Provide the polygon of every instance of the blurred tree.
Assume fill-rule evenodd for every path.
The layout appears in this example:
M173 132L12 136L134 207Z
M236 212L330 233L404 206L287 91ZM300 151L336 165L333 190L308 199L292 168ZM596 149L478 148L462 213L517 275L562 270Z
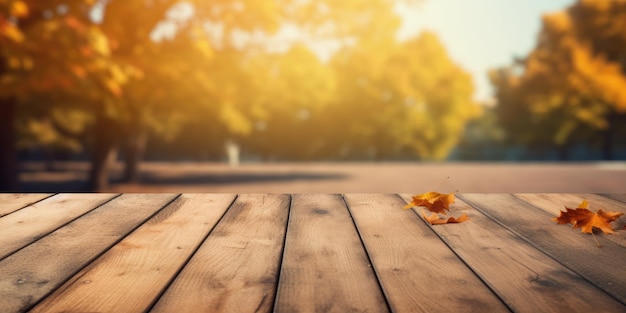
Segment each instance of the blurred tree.
M325 106L336 94L334 90L334 72L304 45L312 40L329 39L340 45L349 43L372 33L363 26L376 22L382 24L385 19L394 21L393 29L385 34L388 42L393 42L399 19L391 10L397 1L383 0L374 1L365 5L359 1L350 0L341 2L323 1L282 1L274 15L279 25L296 30L302 35L284 53L272 45L273 40L268 32L275 30L269 22L266 29L246 29L234 22L245 17L239 12L226 20L210 15L211 37L216 56L210 69L216 89L206 93L207 102L218 108L217 115L220 125L204 124L205 134L243 145L244 150L270 158L283 158L296 159L311 158L320 154L325 138L318 133L327 123L323 116ZM208 5L199 5L198 12L222 10L208 10ZM273 6L269 5L258 12L268 12ZM264 20L257 15L250 20ZM207 114L197 114L198 119ZM249 4L240 4L242 8Z
M145 148L147 132L151 131L158 134L170 134L178 127L183 115L201 98L197 73L212 57L212 51L207 38L203 35L198 26L190 23L189 19L192 13L189 5L182 6L178 1L154 1L136 0L132 1L110 0L101 6L103 18L100 27L107 37L111 46L111 60L130 69L133 75L129 75L119 89L116 98L103 103L95 111L94 140L89 187L96 190L106 188L108 183L108 165L111 157L116 155L116 147L121 144L126 162L123 174L124 181L137 181L138 165ZM161 24L173 28L175 33L168 38L154 38L154 32Z
M298 28L309 38L336 40L344 45L355 45L367 49L394 45L394 37L399 21L393 12L394 0L377 0L366 4L356 0L342 1L303 1L277 0L260 2L251 0L234 1L116 0L62 0L40 1L0 0L0 78L3 113L1 122L5 136L0 141L2 189L16 189L15 125L26 134L25 141L44 143L63 142L75 147L75 136L91 133L91 158L90 188L105 189L108 182L107 165L119 144L124 143L126 162L125 179L136 179L137 166L148 133L171 138L184 121L199 116L211 118L212 131L241 140L262 125L271 126L264 138L271 132L285 134L298 125L293 118L312 121L320 119L322 109L332 93L334 74L306 49L298 45L285 54L285 60L265 55L269 45L263 40L285 25ZM318 125L311 123L297 131L313 133ZM379 70L387 58L382 53L374 67ZM72 111L73 121L59 117ZM241 90L259 90L260 97ZM315 149L301 151L301 156L310 155ZM15 119L18 112L22 114L23 120ZM257 63L267 61L265 69ZM301 143L294 135L292 143ZM259 72L250 72L256 65ZM286 150L276 154L291 154ZM369 54L378 55L373 49Z
M295 105L293 100L281 96L271 100L275 108L262 109L253 93L253 80L265 77L264 73L247 71L250 58L268 46L262 41L287 23L295 25L315 36L327 36L331 27L333 37L354 36L357 29L362 32L363 27L353 27L354 21L362 21L365 15L371 20L382 9L390 12L395 1L383 0L376 1L376 6L365 6L356 1L317 3L313 1L295 1L279 0L259 2L251 0L239 1L195 1L181 2L176 5L174 1L111 1L103 5L104 17L101 27L111 42L112 57L116 62L138 68L142 75L131 77L122 87L118 101L120 110L107 108L106 114L96 114L96 133L96 140L90 186L98 190L106 185L106 160L115 145L113 138L119 134L104 131L113 128L123 132L126 143L127 164L124 178L131 180L136 177L138 160L145 142L145 120L157 113L168 118L173 114L194 115L201 117L213 117L212 121L222 125L211 129L222 133L225 140L241 140L252 133L255 120L259 122L263 119L259 114L269 116L267 112L279 114L278 105L285 107ZM197 42L189 48L176 47L176 61L166 63L169 73L177 72L175 80L157 81L157 85L168 86L164 91L175 96L155 99L147 93L136 90L154 90L150 87L141 88L147 77L159 77L154 65L165 66L159 59L166 47L150 35L155 28L163 27L172 29L172 42L179 43L183 37L185 42ZM294 88L284 91L292 96L303 89ZM178 105L174 106L163 101L165 99L175 100ZM188 19L176 17L184 14L186 9L189 14ZM162 105L153 104L145 99L161 101ZM296 97L302 98L312 94L310 91ZM138 59L137 51L144 53ZM318 100L312 97L309 102ZM170 128L165 133L172 133Z
M248 99L249 106L249 117L253 122L253 133L242 142L246 147L255 151L265 158L296 159L311 159L323 143L324 138L318 135L319 128L324 125L315 124L335 93L334 76L329 67L321 62L319 58L307 47L297 43L286 52L279 54L271 54L265 53L254 56L246 66L253 81L251 88L253 96Z
M596 0L577 2L564 11L544 16L543 23L536 48L523 60L516 71L501 71L493 78L498 104L497 111L502 124L506 129L509 137L524 145L556 146L562 159L566 158L568 149L576 144L594 145L599 139L605 159L613 159L613 147L619 134L623 134L626 130L619 121L626 121L626 61L626 24L614 22L626 18L626 1Z
M50 101L57 101L64 95L71 98L91 99L95 96L111 94L117 86L117 74L121 69L108 61L109 49L105 37L97 27L92 27L86 22L88 13L93 1L31 1L5 0L0 3L0 103L3 113L0 122L3 135L0 141L0 154L2 158L0 165L0 190L13 190L17 189L16 128L18 112L28 111L35 99L45 94ZM36 111L50 109L47 105L41 103ZM83 79L88 75L95 78L91 82Z
M347 133L347 136L333 137L339 141L334 143L343 154L378 159L393 157L416 157L426 160L436 160L445 158L458 141L468 120L480 114L479 108L472 100L473 87L471 77L449 59L445 49L434 34L425 32L418 37L403 43L388 42L392 37L380 34L379 39L368 38L340 52L332 62L338 78L340 94L328 114L333 117L334 127L333 132ZM379 25L375 25L376 33L385 29ZM393 28L389 22L389 33Z
M504 131L500 125L492 105L485 102L481 117L477 119L473 120L468 123L463 136L456 148L456 157L461 160L505 160L509 158L507 154Z

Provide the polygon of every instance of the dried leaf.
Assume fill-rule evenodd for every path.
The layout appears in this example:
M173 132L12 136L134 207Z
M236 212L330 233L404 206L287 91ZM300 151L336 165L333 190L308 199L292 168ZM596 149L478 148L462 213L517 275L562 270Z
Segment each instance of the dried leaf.
M606 234L610 234L614 233L610 223L618 219L624 213L618 212L606 212L599 210L595 213L587 209L588 204L586 200L583 200L579 206L575 209L567 208L565 212L561 211L560 215L552 219L559 224L572 224L574 228L581 228L582 233L592 233L594 227L600 229Z
M460 223L468 220L469 218L466 214L462 214L461 216L457 218L453 217L441 218L437 213L433 213L429 216L426 216L425 212L422 209L422 217L428 222L432 225L446 224L451 223Z
M421 206L426 208L432 212L444 214L449 210L449 205L454 202L454 194L442 194L435 192L428 192L423 194L413 196L411 202L404 206L404 209L408 209L415 206Z

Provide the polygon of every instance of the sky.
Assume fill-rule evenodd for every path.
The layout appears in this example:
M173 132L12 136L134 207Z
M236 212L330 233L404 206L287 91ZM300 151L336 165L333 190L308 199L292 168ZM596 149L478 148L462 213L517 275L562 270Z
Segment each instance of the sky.
M479 101L490 101L492 91L487 76L487 70L511 64L515 56L526 56L535 46L536 38L541 26L541 17L544 13L562 10L572 4L576 0L426 0L416 7L397 6L395 11L403 17L403 24L398 34L399 39L405 39L415 35L425 29L435 32L446 47L451 58L473 76L476 91L475 99Z

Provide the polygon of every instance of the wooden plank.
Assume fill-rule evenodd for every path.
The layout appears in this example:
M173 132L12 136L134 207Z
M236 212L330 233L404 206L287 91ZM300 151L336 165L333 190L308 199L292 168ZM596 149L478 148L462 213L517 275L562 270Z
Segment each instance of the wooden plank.
M614 199L624 203L626 203L626 193L619 194L613 193L611 194L600 194L602 195L612 199Z
M174 201L84 269L36 306L30 312L145 312L197 248L233 201L235 195L201 194L184 194Z
M338 195L321 194L293 195L293 198L278 291L275 312L304 312L308 311L323 312L387 312L388 308L376 277L342 197Z
M588 193L582 194L558 193L538 193L534 194L526 193L516 193L515 196L534 205L551 214L558 216L559 211L563 211L565 207L576 208L581 201L586 199L589 203L589 208L593 211L600 209L607 211L616 211L626 214L626 203L597 194Z
M401 209L406 204L399 196L375 194L350 194L344 196L347 201L349 209L355 221L393 312L484 312L487 307L490 312L508 312L507 308L497 297L438 237L413 211Z
M552 215L510 194L463 194L459 197L507 228L559 262L622 302L626 304L626 267L620 266L626 259L626 249L610 241L605 242L603 248L597 248L591 236L573 230L565 225L559 225L551 220Z
M31 194L28 193L24 194L0 194L0 217L1 217L16 211L50 196L52 194Z
M612 211L626 213L626 203L624 203L595 194L515 194L515 196L553 215L554 217L559 216L560 212L564 210L566 206L570 208L576 208L585 198L589 203L589 209L593 211L600 209L607 211ZM596 238L601 245L606 241L611 241L626 248L626 231L617 231L613 234L609 235L605 235L598 231ZM612 223L615 230L622 230L626 224L626 216L623 216ZM583 233L581 236L585 236Z
M107 249L172 200L177 195L167 194L153 194L149 195L135 194L125 194L118 197L61 228L31 245L0 261L0 307L2 312L21 312L25 311Z
M270 312L275 295L278 270L284 239L290 200L289 195L241 195L199 249L181 273L153 308L152 312Z
M41 201L15 212L0 219L0 260L10 254L44 236L81 215L90 211L116 196L115 194L106 194L59 194Z
M624 308L622 304L548 256L535 248L525 241L462 201L458 200L450 207L455 216L466 214L470 217L469 221L459 224L433 226L432 228L479 276L483 278L508 306L515 312L618 312ZM406 202L411 201L411 196L402 195Z

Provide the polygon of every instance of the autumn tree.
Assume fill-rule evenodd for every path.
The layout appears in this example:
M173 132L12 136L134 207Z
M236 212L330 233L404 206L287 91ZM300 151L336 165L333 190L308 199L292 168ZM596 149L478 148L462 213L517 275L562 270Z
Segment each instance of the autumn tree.
M36 98L46 98L53 101L61 98L86 99L109 95L115 86L108 84L121 69L109 61L108 56L110 51L104 35L98 28L89 26L88 14L94 1L15 1L0 1L0 83L1 87L0 102L3 112L0 123L4 129L0 147L2 158L0 166L0 190L15 190L17 186L16 131L18 112L29 112L31 104L37 104ZM95 78L89 81L82 79L88 75Z
M291 135L293 144L303 148L299 157L323 155L320 151L332 151L332 140L320 140L318 130L329 113L340 120L356 108L335 112L327 107L339 108L345 103L359 103L363 86L352 86L348 76L341 76L337 60L329 67L300 44L284 53L284 58L266 54L264 40L283 25L294 25L310 38L337 40L344 48L336 60L353 58L374 64L361 75L377 85L366 92L388 95L394 92L398 95L366 132L388 124L391 119L398 118L399 125L421 125L425 106L431 116L454 134L458 129L445 116L456 117L459 125L471 114L457 108L471 88L461 71L449 61L435 62L418 84L401 71L403 62L419 67L413 60L432 56L413 57L411 50L423 48L436 55L444 50L424 39L400 45L393 39L400 21L393 11L394 0L377 0L366 4L356 0L344 1L182 1L114 0L104 1L82 0L28 1L7 0L0 2L0 20L2 99L7 137L3 136L2 149L3 189L15 188L15 111L22 112L21 128L35 134L47 131L31 123L33 117L66 138L78 133L89 133L91 161L90 185L92 189L105 189L108 182L107 165L119 145L123 145L126 159L126 178L134 180L147 132L169 138L183 124L196 118L208 120L220 137L244 139L266 125L265 142L273 135ZM453 137L428 130L398 127L374 136L361 136L353 118L348 124L351 142L377 142L377 151L392 151L398 147L418 152L424 158L442 158L454 142ZM78 128L66 127L71 123L58 116L77 111ZM310 138L319 138L315 146L302 145L302 135L308 132ZM458 99L448 98L437 88L459 91ZM345 93L333 93L335 82L347 88ZM369 104L373 112L381 107L376 100ZM290 149L275 154L293 156ZM397 72L386 72L387 65ZM360 73L355 62L350 66ZM457 116L448 112L465 112Z
M279 114L280 110L260 109L255 96L248 91L253 90L252 81L264 76L263 72L245 72L255 54L265 48L263 41L248 39L255 37L266 38L285 24L295 25L313 36L326 37L329 31L335 39L355 35L355 31L362 28L363 20L357 17L379 14L378 9L391 10L394 1L378 0L375 5L364 6L357 1L332 2L298 1L267 1L261 2L248 0L239 2L225 1L190 1L186 3L192 7L192 16L175 26L173 43L182 38L194 39L205 44L185 49L178 49L178 60L169 65L170 70L179 72L177 80L160 82L169 88L163 91L177 95L178 103L185 103L188 115L203 116L222 126L213 128L222 132L225 139L247 137L252 131L252 126L262 122L263 111ZM142 75L129 78L120 89L116 107L122 108L117 114L107 110L108 117L97 119L96 125L102 124L101 130L113 128L127 133L123 136L127 141L142 137L145 116L152 116L153 106L147 99L155 99L146 93L133 96L147 78L156 75L145 75L156 64L160 64L158 55L153 59L149 53L137 58L137 51L149 51L150 46L159 51L163 46L163 42L155 42L149 35L151 30L164 20L172 2L134 1L109 1L105 7L104 20L101 27L112 43L112 58L117 62L137 68ZM96 190L106 185L106 155L113 151L114 143L111 137L120 135L101 131L102 137L94 147L99 148L94 153L91 184ZM277 97L272 102L289 107L312 93L308 91L297 96L300 100L293 100ZM133 178L138 158L134 157L127 168L127 178ZM203 57L211 59L207 63L185 51L211 52ZM137 149L143 145L135 140L126 156L138 156ZM186 109L178 107L174 110L164 110L168 107L160 105L160 112L174 113ZM287 91L291 95L295 95L303 89L295 88ZM307 101L317 101L313 97Z
M108 155L114 155L118 144L123 149L125 160L123 179L129 181L137 181L138 165L145 148L148 133L170 136L180 124L185 114L194 109L202 97L201 79L205 78L202 72L211 60L213 53L207 38L199 26L188 21L193 13L190 4L184 5L175 1L109 1L104 10L104 18L100 26L112 45L112 58L115 62L131 67L136 73L127 79L120 89L116 99L106 104L105 110L96 112L95 150L93 154L90 184L93 189L105 189L108 179ZM169 37L161 38L154 38L154 33L162 25L175 29ZM120 133L110 132L116 128Z
M251 58L246 67L252 80L253 97L248 98L249 110L249 119L254 122L252 132L242 143L247 148L267 158L292 159L310 159L315 157L318 149L324 144L324 137L319 135L319 131L324 122L319 120L330 101L336 94L333 71L308 48L301 44L296 44L287 51L279 54L261 53Z
M396 41L395 34L401 22L393 10L393 1L374 1L365 6L350 2L332 3L320 2L308 9L332 12L334 18L341 17L349 22L338 22L332 34L344 46L328 63L324 63L302 44L297 44L283 53L253 53L243 65L249 71L252 82L245 90L252 96L244 99L242 115L248 135L241 139L246 148L267 158L287 159L360 158L370 157L383 159L395 157L433 159L444 159L460 137L466 121L478 114L478 107L471 101L472 85L470 77L447 57L445 50L434 34L428 33L403 43ZM313 34L324 38L327 34L318 28Z
M436 35L426 32L416 38L400 43L392 42L382 42L378 39L370 38L340 52L333 61L333 66L337 74L340 93L331 110L337 132L347 132L347 137L336 143L342 154L379 159L394 157L407 157L432 160L444 159L460 138L467 121L479 114L479 108L471 99L473 88L470 76L451 60ZM381 35L381 39L390 37Z
M51 1L47 3L22 1L6 1L2 19L2 40L8 43L3 53L10 69L3 72L5 86L21 86L22 95L56 95L59 99L56 103L69 102L80 103L82 109L93 116L91 155L90 189L105 189L108 182L108 164L119 144L126 143L127 170L125 177L133 179L141 148L144 144L146 129L152 128L165 134L173 129L167 126L180 114L182 104L204 102L206 73L199 72L206 69L205 61L211 58L212 50L201 24L203 20L218 17L229 30L240 23L243 29L257 27L263 29L275 27L276 19L272 12L257 17L257 22L251 23L247 16L259 14L256 10L264 6L246 4L246 8L234 7L225 2L215 2L208 8L200 1L196 11L205 15L197 20L183 19L177 20L172 11L179 1ZM20 91L3 87L12 93L5 96L7 126L7 143L3 142L3 156L7 156L3 164L7 189L14 189L16 184L15 133L15 109L33 101L18 98ZM158 41L153 36L155 28L163 24L174 29L174 37ZM93 11L101 12L102 20L92 18Z
M498 101L497 112L510 137L515 138L518 143L532 145L551 145L556 147L564 159L568 148L576 144L594 145L599 142L605 159L613 159L613 148L620 133L625 133L624 125L626 110L626 67L624 63L626 30L623 24L613 22L626 18L626 1L599 0L595 1L578 1L566 10L544 16L542 27L535 49L512 71L501 70L493 79Z

